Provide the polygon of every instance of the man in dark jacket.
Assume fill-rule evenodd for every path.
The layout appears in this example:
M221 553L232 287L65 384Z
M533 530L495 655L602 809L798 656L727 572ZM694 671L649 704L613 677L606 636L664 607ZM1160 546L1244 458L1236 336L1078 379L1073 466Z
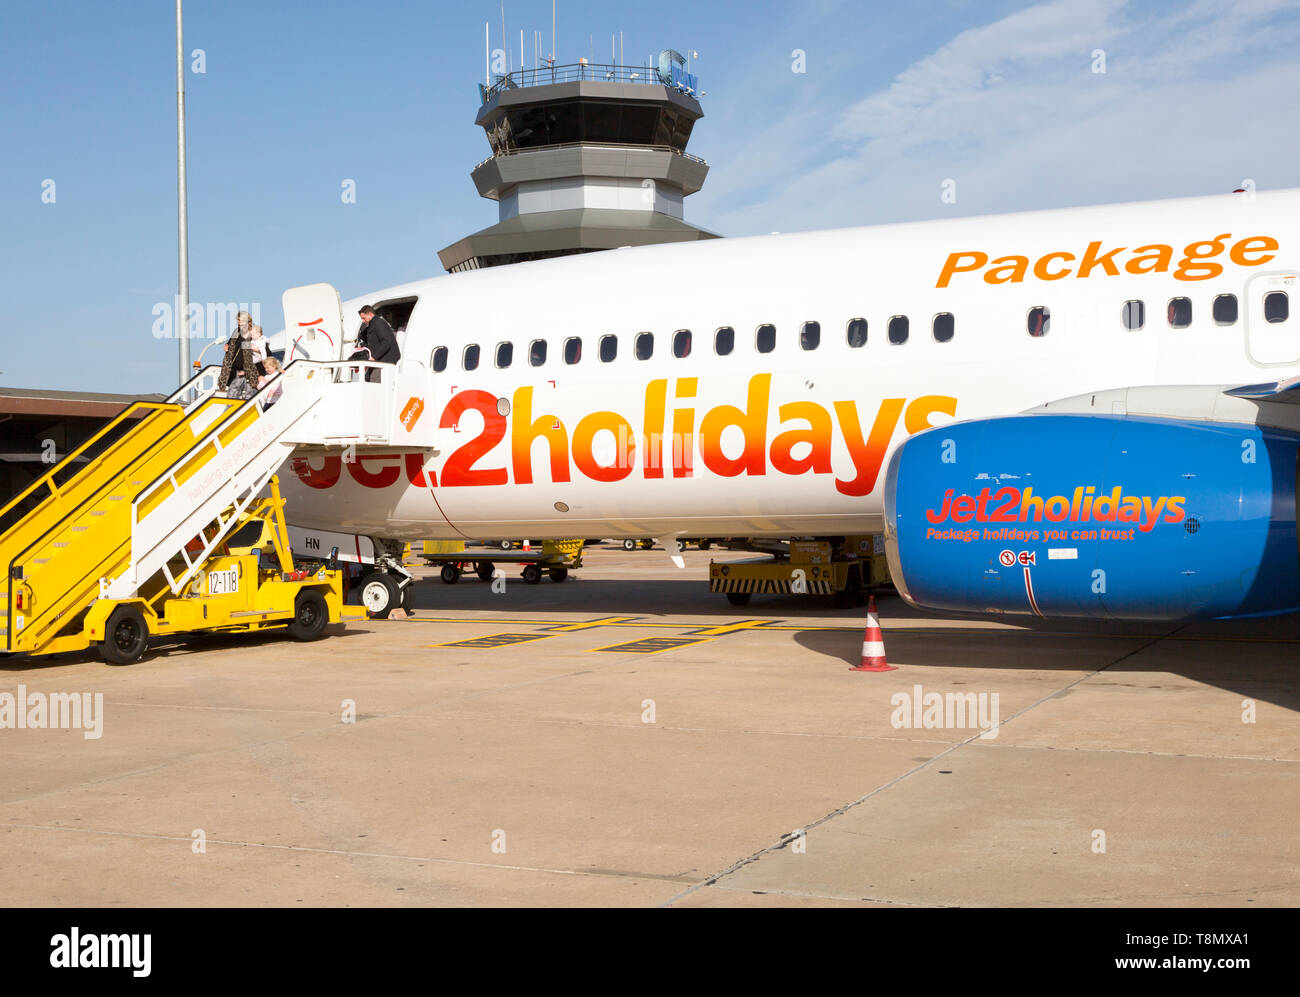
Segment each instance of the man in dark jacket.
M369 359L376 362L396 364L400 357L400 351L394 331L384 318L376 316L373 306L366 304L359 309L362 325L357 337L356 344L358 351L367 350ZM378 371L371 371L368 375L368 380L379 380Z

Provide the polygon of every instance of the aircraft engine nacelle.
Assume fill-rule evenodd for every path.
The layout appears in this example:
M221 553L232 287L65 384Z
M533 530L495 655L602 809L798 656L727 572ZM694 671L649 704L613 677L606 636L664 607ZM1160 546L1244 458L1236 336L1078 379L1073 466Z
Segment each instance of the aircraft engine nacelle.
M1300 609L1300 549L1297 545L1296 479L1300 437L1261 426L1118 416L1024 415L950 424L914 436L898 447L887 469L884 497L887 553L895 585L911 604L944 610L1126 619L1222 618L1282 613Z

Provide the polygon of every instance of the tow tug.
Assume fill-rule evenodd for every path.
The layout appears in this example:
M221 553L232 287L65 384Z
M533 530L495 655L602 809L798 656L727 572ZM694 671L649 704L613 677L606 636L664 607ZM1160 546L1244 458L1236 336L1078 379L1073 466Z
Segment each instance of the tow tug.
M728 562L711 561L709 573L710 591L725 594L729 603L735 606L747 605L753 594L799 594L832 596L837 605L844 608L866 604L868 592L888 587L891 583L882 538L878 534L810 539L726 541L727 548L763 553L769 556Z

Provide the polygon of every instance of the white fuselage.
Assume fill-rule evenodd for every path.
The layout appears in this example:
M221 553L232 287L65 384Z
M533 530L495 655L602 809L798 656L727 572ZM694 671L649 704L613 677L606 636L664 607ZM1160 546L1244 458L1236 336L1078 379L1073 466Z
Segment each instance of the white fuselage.
M423 415L444 425L436 453L363 455L353 464L323 453L302 453L282 476L292 523L393 538L841 534L881 529L880 472L892 446L913 432L944 422L1018 412L1058 398L1135 385L1240 384L1300 375L1300 314L1266 322L1265 297L1292 294L1300 261L1300 190L1119 205L626 249L450 275L395 287L344 303L344 317L354 336L358 304L418 298L400 340L405 364L428 367ZM1213 302L1220 294L1236 297L1236 321L1215 322ZM352 343L304 350L300 342L294 356L347 357ZM734 348L726 356L715 353L715 331L734 328ZM800 336L807 322L819 323L820 343L805 350ZM907 341L890 342L891 319L907 317ZM935 340L935 316L951 315L951 339ZM775 326L772 351L759 352L755 331ZM866 344L850 346L847 329L866 320ZM689 355L673 355L677 331L691 330ZM1045 335L1029 332L1039 307L1051 314ZM548 344L545 363L532 367L529 352L538 339ZM653 332L653 354L638 360L636 339ZM617 336L617 357L604 363L600 340ZM500 343L514 346L510 367L495 364ZM582 342L577 362L565 362L569 338ZM478 368L466 370L466 348L479 346ZM439 347L447 351L446 369L436 371Z

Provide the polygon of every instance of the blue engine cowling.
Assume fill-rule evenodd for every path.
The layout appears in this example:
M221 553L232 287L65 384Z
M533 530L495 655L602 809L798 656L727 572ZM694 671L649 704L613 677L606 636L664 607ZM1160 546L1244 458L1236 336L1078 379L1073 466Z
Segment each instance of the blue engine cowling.
M884 494L887 554L896 587L914 605L954 611L1029 613L1051 616L1170 620L1268 615L1300 610L1300 549L1297 544L1296 480L1300 436L1257 426L1118 416L1032 414L950 424L915 435L897 448L887 469Z

